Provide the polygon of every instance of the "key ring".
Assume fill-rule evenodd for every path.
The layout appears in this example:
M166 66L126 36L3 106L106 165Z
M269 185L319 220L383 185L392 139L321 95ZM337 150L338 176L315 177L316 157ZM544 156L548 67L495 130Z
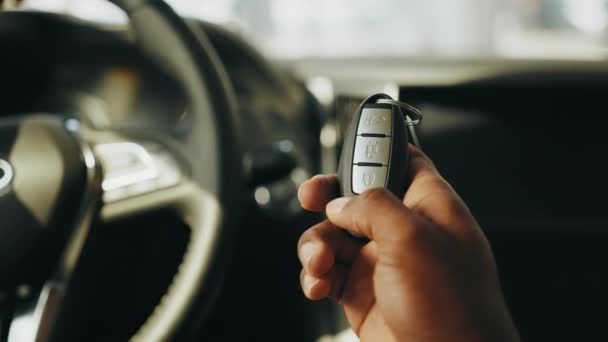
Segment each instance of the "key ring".
M399 107L400 111L405 118L407 126L414 126L418 125L422 121L423 115L421 111L415 107L404 102L398 101L397 100L381 98L377 100L377 103L381 103L390 104ZM408 113L404 114L402 110L406 110ZM414 116L413 119L410 114Z

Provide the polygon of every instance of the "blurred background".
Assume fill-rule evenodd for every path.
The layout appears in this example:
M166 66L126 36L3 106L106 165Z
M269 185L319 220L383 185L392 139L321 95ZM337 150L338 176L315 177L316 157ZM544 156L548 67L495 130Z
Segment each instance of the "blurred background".
M566 59L600 59L606 56L608 16L608 0L596 0L389 0L379 3L373 0L293 0L289 1L271 0L168 0L181 15L223 24L241 33L270 57L284 59L307 57L393 57L397 56L486 57L491 56L515 58ZM104 0L24 0L23 8L69 13L75 16L102 23L115 24L126 22L125 15Z

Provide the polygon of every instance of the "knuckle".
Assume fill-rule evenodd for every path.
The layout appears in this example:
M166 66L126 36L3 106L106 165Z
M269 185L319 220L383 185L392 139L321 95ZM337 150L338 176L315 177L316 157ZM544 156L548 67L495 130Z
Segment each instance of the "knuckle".
M323 242L327 239L328 231L327 226L327 222L323 222L316 225L306 230L300 237L298 243L298 247L301 247L304 243L309 242Z
M425 154L421 152L420 158L422 158L422 160L428 164L429 164L430 167L436 170L436 165L434 161Z
M442 206L444 210L447 222L453 222L451 226L457 226L463 222L467 224L470 224L471 215L468 209L464 203L457 197L453 198L445 198Z
M319 240L321 239L323 235L322 230L317 227L313 227L309 229L308 229L306 233L307 241L312 241Z
M452 189L450 184L442 177L437 174L430 174L423 177L422 176L419 180L420 184L424 184L424 186L428 189L432 189L433 191L440 190L450 190Z
M313 227L308 229L300 236L298 243L298 247L300 247L305 243L313 240L320 235L315 227Z
M414 150L414 153L411 153L410 156L410 162L427 162L431 160L429 159L418 150Z

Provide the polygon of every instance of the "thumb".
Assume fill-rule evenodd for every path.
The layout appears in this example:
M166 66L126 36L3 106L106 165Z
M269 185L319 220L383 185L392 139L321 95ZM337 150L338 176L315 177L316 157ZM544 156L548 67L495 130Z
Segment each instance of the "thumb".
M326 213L329 220L334 224L354 234L361 235L375 241L379 247L386 243L400 243L411 238L417 228L417 220L414 214L398 199L394 195L383 189L378 188L369 190L357 196L337 198L326 205Z

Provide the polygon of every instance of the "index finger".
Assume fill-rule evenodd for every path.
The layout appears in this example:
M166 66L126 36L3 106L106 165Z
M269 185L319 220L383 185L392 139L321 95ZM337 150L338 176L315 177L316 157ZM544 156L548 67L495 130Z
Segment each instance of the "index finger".
M438 171L430 158L414 145L409 144L408 151L410 155L409 168L409 177L412 184L419 180L426 177L434 177L441 178Z
M431 159L416 147L410 145L409 149L411 158L410 161L410 174L411 182L402 202L415 213L443 226L447 228L456 229L475 227L476 223L468 208L449 183L440 175Z
M416 208L423 200L428 199L432 196L442 198L453 198L453 190L446 180L442 178L431 159L416 147L410 144L408 149L410 154L409 169L409 175L410 183L404 197L403 202L408 208Z

